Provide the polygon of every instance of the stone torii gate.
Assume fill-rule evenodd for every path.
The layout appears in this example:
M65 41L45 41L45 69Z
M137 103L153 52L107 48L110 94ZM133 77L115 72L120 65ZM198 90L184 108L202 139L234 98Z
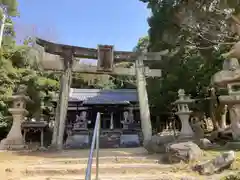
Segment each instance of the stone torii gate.
M151 124L147 90L146 89L146 81L145 76L150 77L161 77L161 69L150 69L144 66L144 61L150 61L161 60L161 56L165 55L169 51L165 51L153 53L141 53L121 51L114 51L113 46L103 45L98 45L97 49L58 44L44 40L40 39L36 39L36 43L44 48L46 53L41 54L41 63L45 71L46 70L51 70L58 71L62 72L60 87L59 101L58 104L52 141L52 146L62 150L63 146L63 138L65 126L65 121L67 112L68 100L72 77L72 72L78 72L96 74L123 75L136 76L137 82L137 88L139 100L141 124L142 130L143 132L144 142L150 140L152 136L152 129ZM75 58L95 59L99 60L98 61L97 66L88 66L90 67L82 66ZM134 66L130 68L125 68L115 67L114 64L121 62L133 62Z

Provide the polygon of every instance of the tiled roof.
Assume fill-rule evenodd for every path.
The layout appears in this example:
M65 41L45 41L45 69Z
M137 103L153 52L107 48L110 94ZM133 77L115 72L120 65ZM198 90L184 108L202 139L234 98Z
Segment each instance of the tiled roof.
M71 88L69 96L69 101L73 102L76 101L83 101L83 104L127 104L130 102L138 102L138 98L137 91L134 89L116 89L112 90L92 89L75 89Z

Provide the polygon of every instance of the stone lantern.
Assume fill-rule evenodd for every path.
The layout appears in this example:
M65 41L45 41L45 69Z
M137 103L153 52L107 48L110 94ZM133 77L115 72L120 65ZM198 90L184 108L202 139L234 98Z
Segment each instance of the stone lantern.
M213 83L219 87L227 88L229 94L225 95L220 95L219 98L220 103L221 103L228 106L231 123L230 128L231 126L231 131L233 139L233 140L228 142L226 145L230 148L239 148L240 146L240 66L238 60L238 59L233 58L231 59L226 59L224 62L223 66L223 70L220 71L215 74L214 75L212 79Z
M185 95L185 93L184 89L179 89L178 94L179 99L174 102L177 106L177 112L175 114L179 117L181 121L181 125L182 127L179 135L179 139L189 139L193 138L194 134L194 133L189 123L189 118L192 112L189 108L189 104L194 102L194 100L190 98L191 97Z
M25 117L28 113L28 111L26 109L26 105L29 100L30 102L30 98L24 94L23 89L18 89L18 92L7 100L12 101L12 106L13 107L9 108L9 112L12 114L13 120L12 126L6 138L1 141L0 145L0 149L4 149L7 150L9 149L14 150L23 149L25 146L24 139L21 132L21 125L25 118Z

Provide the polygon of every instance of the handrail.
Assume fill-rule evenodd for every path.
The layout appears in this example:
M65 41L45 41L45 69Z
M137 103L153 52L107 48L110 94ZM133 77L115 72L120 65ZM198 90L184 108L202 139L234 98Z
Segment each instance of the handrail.
M98 176L99 160L99 143L100 127L100 123L101 115L99 111L97 114L97 115L95 123L94 131L91 144L90 152L89 154L87 167L86 169L85 180L91 180L91 175L92 165L94 149L94 148L96 144L96 150L95 148L96 152L96 180L98 180Z

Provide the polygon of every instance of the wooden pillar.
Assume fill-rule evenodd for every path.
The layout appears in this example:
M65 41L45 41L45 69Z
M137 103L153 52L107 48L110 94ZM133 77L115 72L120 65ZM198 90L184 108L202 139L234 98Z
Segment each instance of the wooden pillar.
M67 49L62 53L64 53L62 57L63 57L63 60L65 67L64 71L62 75L62 88L60 93L59 116L59 123L57 141L57 149L61 150L63 147L63 138L64 136L66 119L68 106L69 94L71 85L72 75L72 60L73 62L72 55L72 51L71 49Z
M136 67L136 72L137 86L139 103L140 111L141 126L143 134L144 141L146 142L150 140L151 140L152 134L152 128L151 124L149 107L148 100L148 96L146 88L146 81L145 77L143 60L143 56L141 55L136 62L135 69Z

